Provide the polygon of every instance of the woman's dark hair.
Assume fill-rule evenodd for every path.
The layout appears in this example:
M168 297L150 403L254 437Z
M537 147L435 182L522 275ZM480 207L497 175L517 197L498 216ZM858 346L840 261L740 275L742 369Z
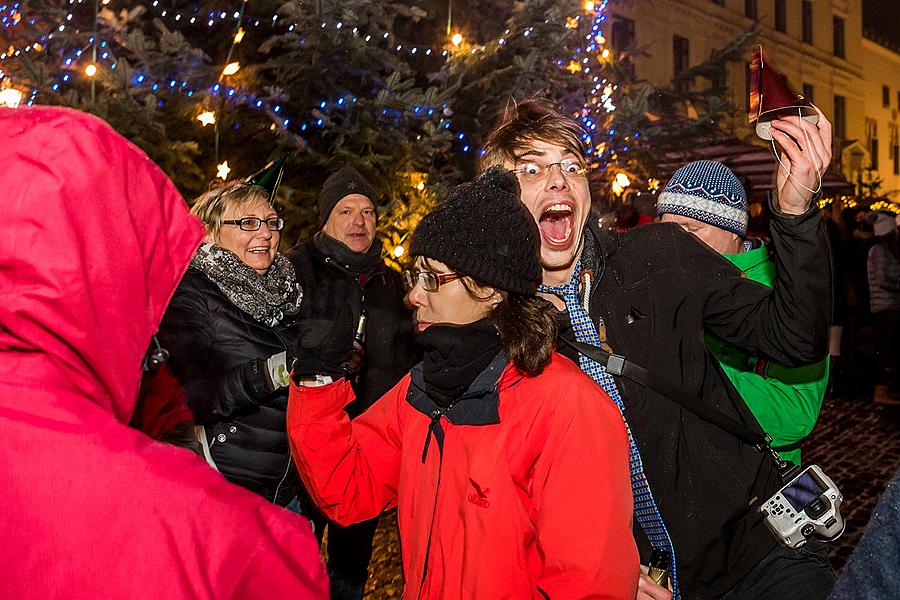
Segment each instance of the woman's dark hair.
M517 368L529 376L539 375L549 362L555 346L558 328L554 307L548 301L532 296L528 296L497 290L504 297L489 315L498 333L504 353ZM470 295L478 300L487 301L490 297L477 294L474 286L485 287L467 276L459 280Z
M539 375L550 361L551 355L555 347L558 327L554 307L548 302L538 297L504 293L505 297L490 314L491 319L498 331L501 343L505 354L519 370L530 376Z

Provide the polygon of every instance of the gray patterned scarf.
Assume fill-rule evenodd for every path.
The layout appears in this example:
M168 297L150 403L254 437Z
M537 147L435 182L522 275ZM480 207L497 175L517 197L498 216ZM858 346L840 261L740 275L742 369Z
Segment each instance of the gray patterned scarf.
M303 296L301 285L297 282L293 265L282 254L277 253L275 259L266 274L261 275L245 264L232 252L210 243L204 243L198 249L191 261L191 266L203 272L225 295L233 304L263 324L273 327L287 316L298 314Z

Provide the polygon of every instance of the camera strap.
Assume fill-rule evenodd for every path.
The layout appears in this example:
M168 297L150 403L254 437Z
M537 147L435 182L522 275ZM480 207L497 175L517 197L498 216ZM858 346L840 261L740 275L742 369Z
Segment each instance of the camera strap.
M567 339L559 335L558 339L578 352L603 365L610 374L622 377L651 390L675 402L696 416L741 440L771 457L782 479L789 478L791 472L797 468L793 463L784 460L771 446L772 439L769 435L753 430L745 424L702 402L699 398L686 393L679 386L664 379L620 355L612 354L597 346Z

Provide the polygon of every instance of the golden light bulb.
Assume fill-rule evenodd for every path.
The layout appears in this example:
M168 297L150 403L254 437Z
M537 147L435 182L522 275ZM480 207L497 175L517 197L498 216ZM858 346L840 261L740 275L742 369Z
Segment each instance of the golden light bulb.
M591 0L586 0L583 4L584 11L593 12L595 8L595 3Z
M242 27L237 30L234 36L234 43L236 44L240 44L245 34L245 33Z
M87 77L93 77L96 75L97 71L97 66L92 63L90 64L89 64L85 67L84 72Z
M207 110L200 113L196 118L197 120L201 122L204 127L210 125L215 124L216 120L216 113L213 111Z
M227 64L223 69L222 74L224 76L228 76L236 74L240 68L240 63L236 61Z
M611 189L613 193L617 196L619 196L623 193L624 189L617 181L613 181L611 185Z
M396 258L400 258L405 253L405 249L402 246L398 245L393 250L393 254Z
M581 64L573 60L564 68L568 71L573 74L581 71L582 69Z
M570 16L571 17L567 17L566 22L566 27L569 29L574 29L578 27L578 19Z
M626 174L622 173L618 173L615 178L616 183L617 183L623 188L627 187L631 185L630 179L628 178Z
M463 36L459 33L454 33L451 38L451 41L454 46L458 47L462 44L463 40Z
M604 59L604 60L609 58L610 54L610 50L605 48L601 53L601 58Z
M416 185L416 189L419 191L424 191L425 187L425 183L422 181L421 181Z

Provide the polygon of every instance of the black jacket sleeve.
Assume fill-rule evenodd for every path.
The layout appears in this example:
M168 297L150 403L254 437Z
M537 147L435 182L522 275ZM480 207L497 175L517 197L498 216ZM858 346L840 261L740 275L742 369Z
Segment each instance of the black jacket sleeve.
M186 392L188 404L198 424L205 425L228 418L233 415L256 407L269 393L266 383L264 360L254 359L235 366L224 366L224 357L218 356L213 341L213 326L209 308L200 290L180 286L173 297L161 324L159 334L160 342L170 353L169 365Z
M777 274L772 290L741 277L740 272L701 244L679 244L684 253L679 261L702 304L704 329L724 340L751 352L764 354L788 366L796 366L820 360L827 353L829 327L832 310L832 272L826 232L816 205L803 214L795 216L783 215L773 210L771 233Z

